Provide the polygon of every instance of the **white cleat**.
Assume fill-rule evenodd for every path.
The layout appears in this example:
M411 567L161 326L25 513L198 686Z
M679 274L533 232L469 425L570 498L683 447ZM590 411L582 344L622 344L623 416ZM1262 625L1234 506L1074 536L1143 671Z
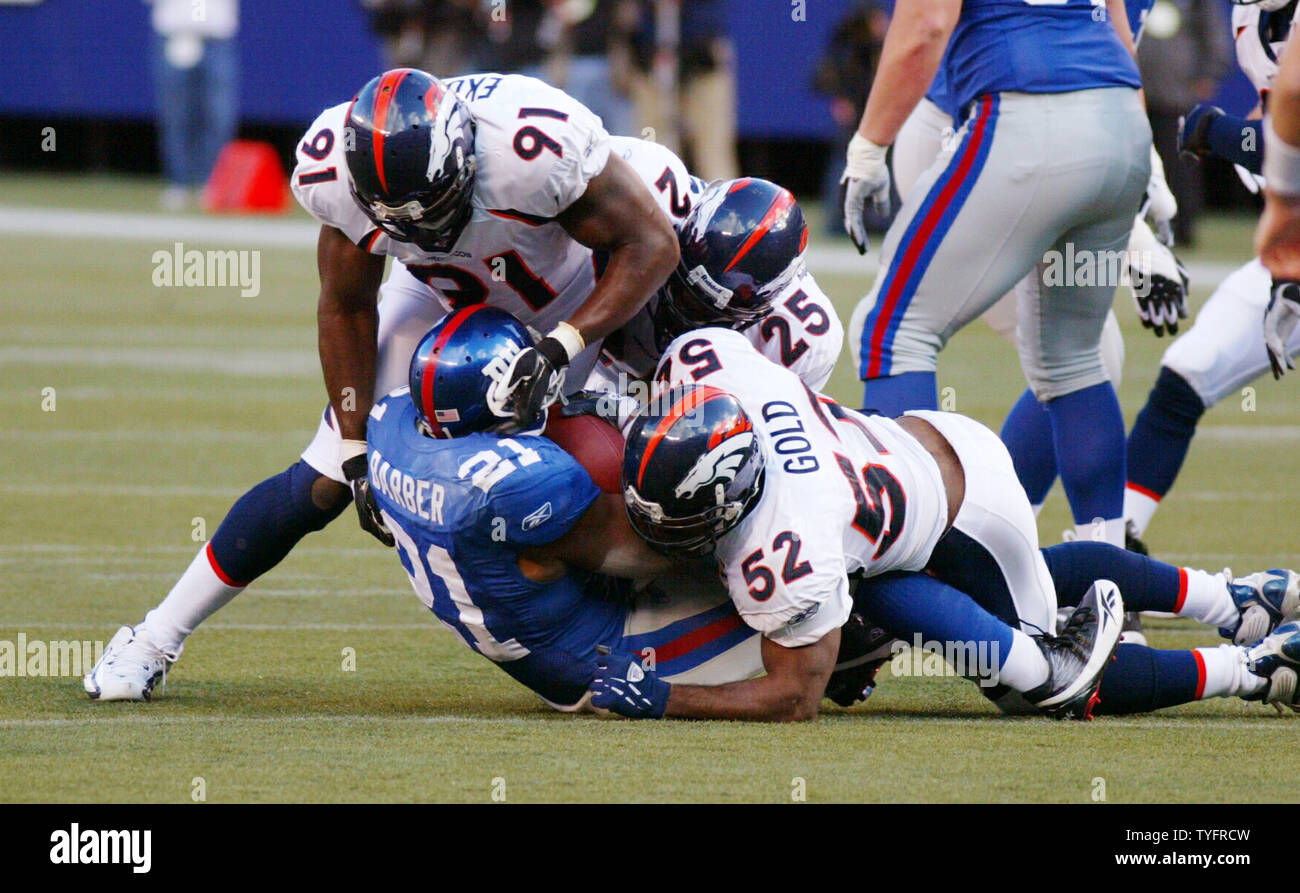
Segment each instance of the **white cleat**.
M179 653L169 654L157 648L147 639L136 635L134 628L122 626L110 641L100 659L82 681L90 699L102 701L150 701L156 688L160 691L165 684L167 668L179 658Z
M1239 610L1241 619L1235 632L1221 631L1232 638L1235 644L1249 646L1261 640L1280 624L1300 617L1300 574L1286 569L1275 569L1259 572L1240 578L1232 579L1230 570L1225 569L1224 574L1228 581L1229 592Z

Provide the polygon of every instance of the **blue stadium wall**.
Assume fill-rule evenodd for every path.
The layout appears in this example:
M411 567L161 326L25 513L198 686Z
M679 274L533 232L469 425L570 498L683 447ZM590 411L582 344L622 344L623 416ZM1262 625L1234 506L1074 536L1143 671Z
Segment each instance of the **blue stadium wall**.
M149 7L138 0L45 0L33 6L0 6L0 115L76 118L152 118L154 105L149 65ZM381 66L378 49L355 0L244 0L240 41L242 62L241 115L249 123L306 125L322 108L345 99ZM828 136L832 127L826 100L811 90L812 73L833 27L852 5L852 0L806 0L806 21L792 21L790 0L730 0L730 20L738 57L740 134L750 138L818 138ZM1250 88L1239 74L1224 85L1223 95L1249 103Z

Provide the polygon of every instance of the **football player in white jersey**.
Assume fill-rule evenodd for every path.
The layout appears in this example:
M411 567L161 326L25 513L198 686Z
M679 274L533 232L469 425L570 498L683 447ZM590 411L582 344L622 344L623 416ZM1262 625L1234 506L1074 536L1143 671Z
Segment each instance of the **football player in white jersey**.
M1256 258L1227 276L1199 311L1192 327L1166 349L1157 379L1130 432L1127 444L1127 481L1123 511L1132 532L1141 537L1178 476L1202 414L1219 402L1272 369L1275 377L1281 377L1300 348L1300 332L1293 326L1284 330L1278 326L1292 311L1300 315L1300 287L1278 281L1276 300L1270 271ZM1254 4L1234 6L1232 21L1238 63L1257 89L1262 107L1267 107L1278 70L1277 60L1288 40L1300 9L1296 0L1262 0ZM1263 139L1256 110L1241 118L1203 104L1191 110L1184 120L1181 142L1185 150L1202 157L1214 154L1236 163L1245 182L1253 184L1261 169Z
M624 460L624 493L633 527L652 544L674 553L714 550L732 599L744 620L763 635L762 652L768 675L761 680L707 689L682 686L673 714L687 716L802 719L814 714L836 660L841 630L852 609L848 575L920 570L950 550L991 555L1004 578L1021 622L999 671L1001 680L1038 708L1078 717L1088 716L1103 668L1118 643L1122 601L1114 585L1095 587L1075 610L1060 639L1040 635L1053 627L1057 602L1052 580L1038 547L1034 518L1003 446L992 432L970 419L950 413L919 411L895 420L850 411L808 389L795 375L766 361L741 334L709 327L676 338L662 359L655 379L665 387L631 425Z
M85 683L88 694L102 700L147 698L194 628L283 558L303 535L326 526L346 505L349 480L364 493L365 479L341 419L401 384L414 346L429 328L451 309L483 301L509 309L535 329L553 328L565 340L563 318L595 301L598 278L605 295L624 296L629 285L610 289L629 275L636 288L661 285L627 263L653 248L619 243L618 227L588 214L591 202L631 193L622 210L631 229L682 224L705 188L670 150L651 142L605 135L597 119L566 95L531 77L474 74L440 83L422 73L400 70L375 79L354 101L326 110L311 127L299 147L292 187L301 203L321 221L322 356L332 400L300 462L245 494L166 599L135 628L123 627ZM824 383L842 343L842 329L827 299L799 264L800 275L769 307L773 319L753 327L750 337L777 362L785 361L817 387ZM383 202L363 208L357 183L396 182L404 166L417 182L435 175L428 147L426 111L439 120L440 133L473 122L473 156L464 155L464 139L440 142L440 151L472 160L467 204L432 206L416 223L392 215ZM581 387L600 348L594 345L574 355L569 389ZM391 123L359 135L357 107L378 113ZM382 524L363 498L357 501L363 527L386 539ZM395 259L376 314L372 290L388 254ZM797 207L769 228L784 233L803 225ZM496 412L509 415L510 380L497 390ZM404 95L415 85L416 109L403 109ZM381 151L348 155L347 142ZM368 367L374 390L348 383L363 379ZM770 252L770 234L751 254ZM627 329L651 319L644 309ZM364 356L369 338L378 338L368 361ZM592 228L576 239L569 227ZM377 333L364 331L377 315ZM437 217L443 229L425 224Z
M547 404L557 399L569 364L580 387L603 337L629 320L667 278L678 261L677 238L645 184L612 147L599 118L563 92L533 78L493 73L442 80L412 69L394 69L368 82L352 100L323 111L300 143L291 185L299 201L321 224L317 253L321 282L318 316L320 354L329 401L317 436L297 463L242 496L169 594L136 628L122 627L84 684L92 699L146 699L195 627L281 560L307 532L322 529L353 500L363 527L389 546L393 542L367 494L364 424L374 398L402 383L412 350L422 335L450 308L486 301L509 310L547 336L515 358L494 393L493 411L527 429L537 427ZM375 304L388 255L405 264L393 274L400 284L420 280L424 289ZM604 258L599 280L592 259L595 250Z

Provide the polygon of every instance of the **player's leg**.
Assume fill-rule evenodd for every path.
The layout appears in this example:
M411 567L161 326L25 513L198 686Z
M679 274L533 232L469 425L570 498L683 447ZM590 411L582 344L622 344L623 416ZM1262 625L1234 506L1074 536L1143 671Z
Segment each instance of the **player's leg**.
M1029 164L1025 158L1047 158L1054 139L1033 104L1011 95L986 97L974 106L972 117L911 189L882 244L881 267L870 293L858 304L851 319L849 340L864 386L864 406L894 416L908 409L937 408L935 373L938 354L952 334L983 313L1029 271L1061 232L1069 228L1073 205L1043 200L1057 191L1050 181L1060 177L1046 165Z
M214 533L164 599L133 628L123 627L114 641L119 647L109 647L84 681L87 692L101 700L147 698L168 664L177 660L187 637L206 619L227 604L257 578L276 566L304 536L327 525L347 507L352 495L344 480L338 458L341 440L330 409L326 407L314 438L297 462L253 487L236 501ZM406 381L406 366L416 343L443 311L432 292L395 264L394 273L383 286L380 308L380 351L376 383L381 394Z
M914 185L940 154L945 139L952 135L953 124L952 119L930 100L923 98L917 105L901 127L895 139L890 157L891 172L895 188L900 196L906 198Z
M1141 536L1179 474L1201 415L1211 407L1269 371L1261 321L1268 298L1270 275L1257 258L1227 276L1200 311L1191 329L1174 341L1165 353L1157 380L1129 435L1127 480L1124 514ZM1289 344L1293 354L1300 354L1300 329Z
M908 414L929 422L951 445L961 465L965 482L962 503L950 529L936 545L926 569L942 580L974 597L982 607L1033 636L1054 632L1057 612L1056 590L1039 548L1037 527L1033 512L1019 484L1010 456L996 434L971 418L951 413L918 411Z
M639 594L625 621L624 634L614 650L638 655L666 682L702 685L719 685L751 678L763 672L759 635L741 619L725 589L715 576L693 562L687 562L674 573L658 579Z
M1101 360L1100 339L1115 285L1114 281L1099 285L1071 283L1051 267L1060 258L1087 251L1101 268L1103 258L1118 257L1126 244L1128 219L1111 219L1071 230L1055 245L1051 259L1039 263L1037 275L1024 283L1019 309L1019 335L1022 366L1033 391L1049 419L1057 465L1080 537L1124 544L1123 501L1125 470L1124 423L1117 396Z
M1057 476L1057 468L1050 416L1028 387L1013 406L1001 429L1000 436L1012 457L1018 477L1036 513L1040 511ZM1102 335L1102 358L1109 378L1117 391L1121 382L1124 353L1123 337L1113 309L1107 316ZM1000 318L1003 306L1009 303L1005 298L985 315L997 331L1015 341L1015 321L1011 323L1009 335L1004 330L1005 324L999 319L989 320L996 315ZM1014 302L1010 302L1009 309L1014 318L1016 310Z

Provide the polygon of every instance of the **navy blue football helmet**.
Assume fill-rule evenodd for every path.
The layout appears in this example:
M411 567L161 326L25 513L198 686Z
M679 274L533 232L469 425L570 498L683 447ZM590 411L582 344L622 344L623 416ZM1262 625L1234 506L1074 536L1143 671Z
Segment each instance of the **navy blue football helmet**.
M347 115L345 152L353 195L376 226L395 239L416 244L429 252L449 251L470 219L476 170L475 126L466 106L435 77L419 70L393 69L367 83L354 98Z
M809 235L803 212L790 191L758 177L710 183L678 230L681 262L660 290L654 312L656 334L661 351L676 336L703 325L742 329L768 314L774 301L804 269L803 256Z
M716 539L737 525L761 497L764 477L764 458L751 421L735 397L714 387L688 384L660 392L632 423L625 448L622 479L626 507L631 526L645 541L663 552L711 553Z
M455 311L436 324L420 341L412 357L409 372L410 394L427 434L440 438L450 438L481 431L519 432L511 419L493 412L489 395L496 377L502 375L517 352L534 345L526 328L509 312L480 303Z

